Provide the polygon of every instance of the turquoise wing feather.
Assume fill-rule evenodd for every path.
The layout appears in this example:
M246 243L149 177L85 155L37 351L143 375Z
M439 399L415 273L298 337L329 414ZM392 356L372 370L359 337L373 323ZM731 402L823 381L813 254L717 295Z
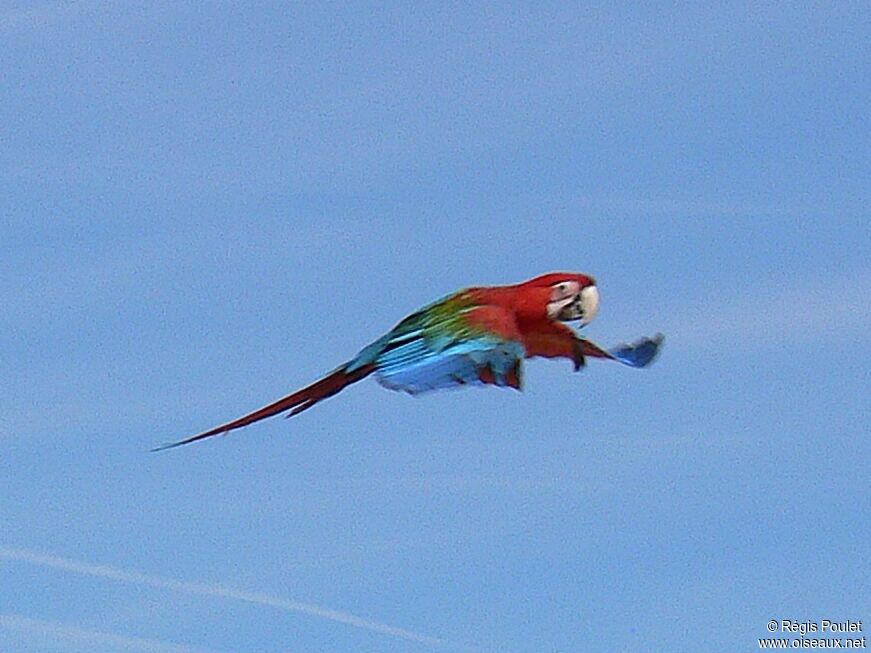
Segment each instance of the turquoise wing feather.
M510 329L488 328L487 324L479 318L485 314L494 322L501 325L513 325L513 316L501 308L478 304L466 294L458 293L432 304L406 318L387 334L360 352L349 368L374 362L376 379L386 387L414 394L455 386L490 384L500 386L520 387L520 364L525 354L522 342L510 336Z
M519 365L525 353L521 344L513 341L503 342L485 338L476 338L471 340L455 343L443 349L432 349L420 340L406 345L398 358L394 358L391 351L379 358L376 371L376 379L386 387L405 391L412 394L456 386L489 384L515 387L519 386Z

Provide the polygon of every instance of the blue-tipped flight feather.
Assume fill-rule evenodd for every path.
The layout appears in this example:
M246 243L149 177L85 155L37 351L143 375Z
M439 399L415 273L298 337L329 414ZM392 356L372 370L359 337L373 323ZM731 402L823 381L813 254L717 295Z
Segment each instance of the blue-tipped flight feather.
M632 343L619 345L609 350L609 352L616 360L632 367L641 368L648 366L656 358L665 337L660 333L651 338L644 337Z

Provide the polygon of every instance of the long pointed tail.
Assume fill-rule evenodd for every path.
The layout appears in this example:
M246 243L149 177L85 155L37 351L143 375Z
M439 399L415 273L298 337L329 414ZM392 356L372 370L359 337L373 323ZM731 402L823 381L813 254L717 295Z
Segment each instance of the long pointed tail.
M309 408L318 402L337 393L347 386L364 378L375 370L373 363L357 367L350 372L346 371L350 365L345 364L319 380L272 403L241 417L180 441L163 445L152 450L159 451L184 445L216 435L227 433L231 431L289 410L288 418Z

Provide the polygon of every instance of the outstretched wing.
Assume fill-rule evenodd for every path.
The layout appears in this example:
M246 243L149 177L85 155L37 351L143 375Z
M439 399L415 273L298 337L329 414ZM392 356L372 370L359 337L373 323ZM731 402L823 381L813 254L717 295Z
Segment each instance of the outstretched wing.
M558 322L542 322L526 328L522 333L527 357L567 358L573 362L576 371L584 366L586 357L609 359L634 367L646 367L654 360L664 339L663 334L656 334L653 338L643 337L629 344L622 344L610 349L605 349L583 337L566 325Z
M622 343L608 350L603 349L590 341L580 337L577 338L578 346L580 353L586 356L603 358L615 360L631 367L642 368L651 364L656 357L664 340L663 334L659 333L652 337L642 337L630 343Z
M429 306L403 320L383 340L381 349L374 361L378 381L387 388L404 391L413 394L450 387L485 384L521 388L521 363L525 354L513 313L499 306L475 304L461 293Z

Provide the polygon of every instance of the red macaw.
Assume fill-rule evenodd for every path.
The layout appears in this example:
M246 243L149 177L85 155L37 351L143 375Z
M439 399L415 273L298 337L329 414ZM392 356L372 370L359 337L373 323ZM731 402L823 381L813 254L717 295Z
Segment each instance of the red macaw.
M317 381L251 413L160 449L175 447L236 429L286 411L290 418L373 373L382 386L412 394L461 385L491 385L521 389L521 360L532 357L565 358L571 360L576 371L584 366L586 357L612 359L634 367L645 367L653 361L663 340L662 334L606 350L579 335L563 322L578 321L582 328L597 314L599 298L594 278L580 273L549 273L515 285L469 288L459 291L425 307L405 318L386 334L364 348L353 358Z

